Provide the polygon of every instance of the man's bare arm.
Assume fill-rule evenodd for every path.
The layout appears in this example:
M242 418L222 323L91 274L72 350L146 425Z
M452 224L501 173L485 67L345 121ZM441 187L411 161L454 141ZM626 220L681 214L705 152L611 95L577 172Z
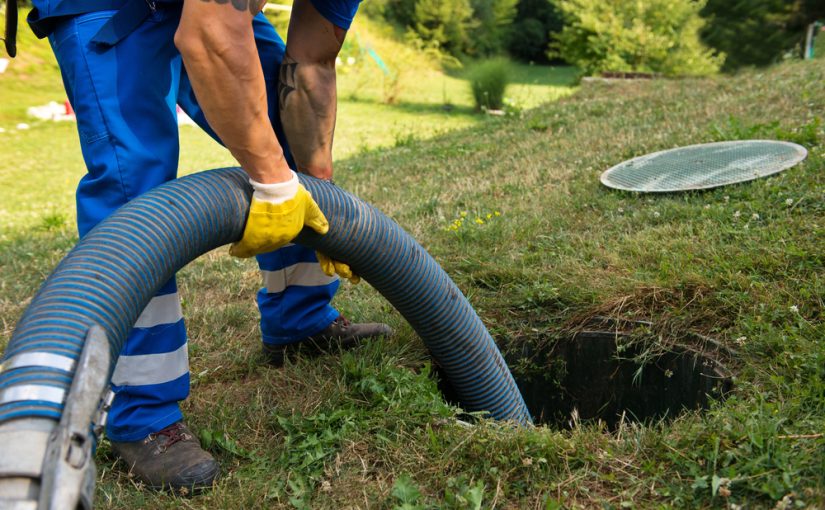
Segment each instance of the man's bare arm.
M210 125L251 178L260 183L284 182L292 177L281 147L274 133L268 116L265 82L254 39L252 19L262 7L264 0L216 0L185 0L180 24L175 36L175 43L181 52L185 66L197 98Z
M309 0L295 0L288 30L286 55L280 69L279 92L280 117L294 158L299 171L324 179L332 179L332 148L337 106L335 62L346 34L345 30L334 25L323 17L312 5Z

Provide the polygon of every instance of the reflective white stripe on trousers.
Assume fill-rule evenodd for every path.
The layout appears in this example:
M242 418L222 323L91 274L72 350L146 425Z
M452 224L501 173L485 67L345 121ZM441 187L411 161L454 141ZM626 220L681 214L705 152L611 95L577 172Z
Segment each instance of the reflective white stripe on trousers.
M139 386L161 384L174 380L189 372L188 355L188 342L176 350L168 353L124 356L119 357L111 382L112 384L120 386Z
M188 343L184 343L180 348L170 352L139 355L121 355L118 360L110 383L120 386L138 386L160 384L174 380L189 372L188 355ZM153 297L135 323L135 327L143 329L176 323L183 318L178 292L166 295Z
M270 271L262 270L263 284L268 293L276 293L283 292L287 286L318 286L327 285L334 282L338 279L337 275L329 276L324 273L318 262L300 262L280 270Z
M145 308L135 323L134 327L141 328L148 328L164 324L174 324L183 318L179 295L176 291L175 293L154 297Z

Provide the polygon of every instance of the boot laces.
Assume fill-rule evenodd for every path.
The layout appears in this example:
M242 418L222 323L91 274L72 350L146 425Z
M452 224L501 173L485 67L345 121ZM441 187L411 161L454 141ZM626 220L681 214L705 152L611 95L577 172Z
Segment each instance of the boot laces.
M190 436L184 432L182 424L178 422L167 427L155 433L154 436L163 436L167 438L167 441L161 446L164 451L176 443L182 441L188 440Z

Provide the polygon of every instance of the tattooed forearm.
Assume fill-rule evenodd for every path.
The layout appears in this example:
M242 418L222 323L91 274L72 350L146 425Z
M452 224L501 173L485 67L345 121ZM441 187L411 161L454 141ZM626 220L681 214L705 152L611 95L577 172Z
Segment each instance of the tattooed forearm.
M285 108L287 99L290 94L296 90L296 70L298 63L292 59L286 54L280 68L279 77L278 93L279 97L279 106L282 112Z
M281 121L297 170L322 179L332 179L332 147L336 116L336 85L334 59L323 63L300 61L288 53L281 64L278 91Z
M231 0L231 4L237 11L245 11L247 10L254 15L261 11L266 1L267 0ZM218 4L225 4L230 3L230 0L202 0L200 1L207 2L213 1Z

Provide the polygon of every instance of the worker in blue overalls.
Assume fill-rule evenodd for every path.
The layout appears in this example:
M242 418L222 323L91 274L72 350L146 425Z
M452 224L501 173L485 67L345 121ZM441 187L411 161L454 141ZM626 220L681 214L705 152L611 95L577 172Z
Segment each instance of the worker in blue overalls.
M265 286L258 294L264 350L272 364L281 365L287 352L322 350L334 344L347 347L364 338L390 334L386 324L350 324L329 303L339 285L338 277L355 278L347 266L290 242L305 225L325 234L329 224L291 168L326 180L332 177L332 143L336 112L335 60L360 0L294 0L286 45L260 11L265 0L36 0L28 22L38 36L48 37L59 64L67 94L75 110L82 152L88 171L77 188L77 217L81 237L124 203L176 176L179 151L176 104L232 153L249 176L254 192L243 238L229 249L231 254L242 257L257 255ZM189 394L187 339L174 278L149 302L127 340L111 380L116 396L106 430L114 448L138 478L151 487L198 489L212 484L220 469L186 427L178 404Z

